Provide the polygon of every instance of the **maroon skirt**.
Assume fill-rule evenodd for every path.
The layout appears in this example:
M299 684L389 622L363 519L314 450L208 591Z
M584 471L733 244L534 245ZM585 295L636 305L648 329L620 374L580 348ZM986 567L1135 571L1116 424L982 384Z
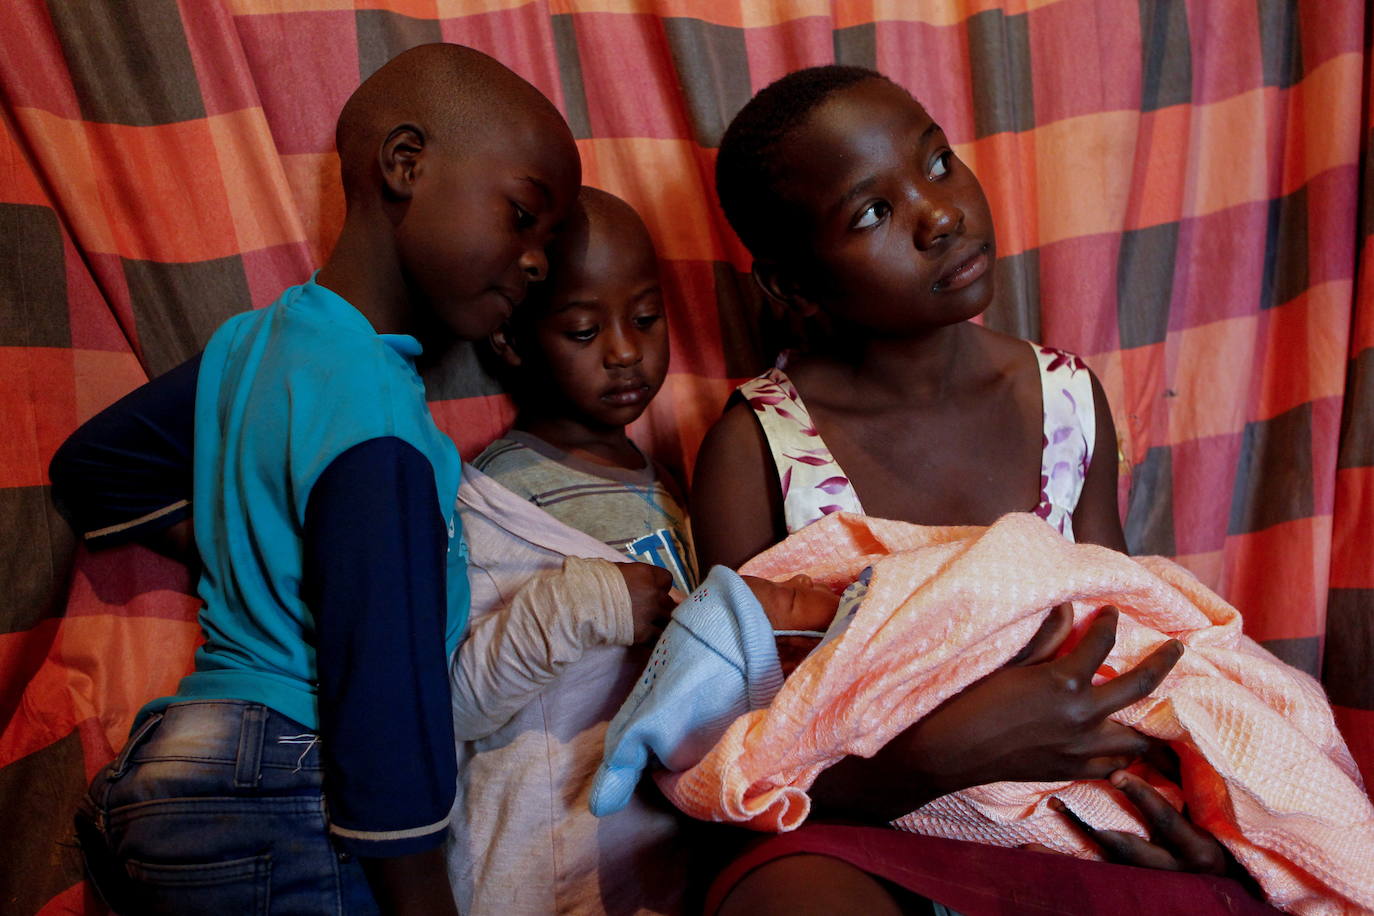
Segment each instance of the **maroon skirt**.
M757 842L721 872L709 890L704 912L712 916L733 888L750 872L769 862L795 854L827 855L969 916L998 916L1014 914L1081 914L1087 916L1190 914L1232 914L1236 916L1274 916L1281 912L1253 898L1239 883L1229 878L1162 871L1088 861L1071 857L923 836L880 827L809 823L793 832L770 837Z

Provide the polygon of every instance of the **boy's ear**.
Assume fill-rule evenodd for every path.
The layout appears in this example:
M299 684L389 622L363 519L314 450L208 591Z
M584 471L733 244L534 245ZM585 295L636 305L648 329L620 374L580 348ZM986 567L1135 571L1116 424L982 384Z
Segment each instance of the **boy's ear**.
M756 258L752 267L752 272L756 282L769 297L789 311L804 317L809 317L819 312L819 307L805 295L792 273L776 262Z
M514 336L509 322L503 322L500 327L489 335L488 342L492 349L505 365L511 368L518 368L522 363L522 359L514 346Z
M387 191L397 199L408 200L412 196L414 183L418 174L421 155L426 145L426 136L423 129L413 124L402 124L391 128L379 150L379 166Z

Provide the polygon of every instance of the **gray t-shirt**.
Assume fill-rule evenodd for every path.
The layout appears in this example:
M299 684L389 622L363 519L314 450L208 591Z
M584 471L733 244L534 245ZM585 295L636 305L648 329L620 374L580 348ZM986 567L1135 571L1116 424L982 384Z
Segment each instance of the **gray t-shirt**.
M471 464L477 469L561 521L641 561L662 567L673 573L675 586L685 594L696 588L697 576L687 515L670 477L646 455L641 469L627 469L601 465L573 456L526 431L512 430L492 443Z

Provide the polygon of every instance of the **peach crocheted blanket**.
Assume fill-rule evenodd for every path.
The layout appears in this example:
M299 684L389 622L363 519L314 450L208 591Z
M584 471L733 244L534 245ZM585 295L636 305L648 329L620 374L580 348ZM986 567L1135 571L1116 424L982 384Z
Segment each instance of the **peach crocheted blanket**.
M846 755L869 756L944 700L1005 663L1032 637L1050 607L1071 600L1078 626L1109 602L1121 609L1116 646L1099 671L1100 679L1128 669L1171 636L1187 647L1175 668L1153 695L1114 714L1116 720L1171 743L1183 762L1182 795L1195 822L1216 835L1261 884L1274 905L1302 915L1374 911L1374 812L1318 682L1274 658L1242 633L1239 613L1178 565L1159 557L1131 558L1098 546L1071 544L1032 515L1009 515L988 528L931 528L837 513L819 520L749 562L741 572L771 578L803 573L838 589L872 565L869 593L843 635L815 651L791 675L770 707L741 716L700 764L681 773L657 773L660 786L679 808L698 819L738 822L763 831L791 831L811 809L807 790L820 772ZM1120 795L1105 782L990 784L943 797L894 822L903 830L1005 846L1038 842L1065 853L1091 858L1096 852L1045 804L1055 795L1095 828L1146 832Z

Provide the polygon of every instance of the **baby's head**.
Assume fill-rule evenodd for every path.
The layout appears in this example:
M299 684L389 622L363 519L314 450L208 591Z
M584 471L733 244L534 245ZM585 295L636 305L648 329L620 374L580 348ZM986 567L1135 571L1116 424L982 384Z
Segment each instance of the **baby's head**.
M389 249L397 276L378 276L379 295L408 299L420 329L475 341L493 331L525 296L529 283L542 279L548 267L543 248L571 208L580 182L580 161L571 133L555 107L534 87L488 55L456 44L429 44L410 49L387 62L352 94L340 114L336 130L347 211L345 231L355 249L344 253L356 259L375 255L365 249Z
M827 588L815 584L807 575L796 575L780 583L751 576L740 576L761 606L772 628L779 663L784 677L788 677L817 646L822 635L834 619L841 599Z
M808 576L799 574L781 582L745 575L741 577L761 606L774 632L783 631L788 633L824 631L834 618L840 598L828 588L815 584Z
M583 186L574 212L549 249L550 276L491 338L492 346L508 369L520 410L567 419L593 430L622 428L639 417L663 384L669 361L668 330L654 246L641 219L630 205L605 191Z
M724 134L717 161L717 189L727 219L755 258L754 274L769 295L801 316L822 313L835 324L861 329L869 334L909 335L965 320L982 312L992 300L995 240L989 208L977 178L952 152L944 133L908 91L872 70L828 65L794 72L762 90L741 110Z
M681 771L699 762L740 715L770 705L794 665L818 644L819 632L810 637L779 634L827 630L838 610L840 599L802 574L779 583L739 574L718 565L676 610L655 647L645 670L607 730L605 755L594 782L590 800L591 810L600 817L626 805L643 769L654 759L670 770Z

